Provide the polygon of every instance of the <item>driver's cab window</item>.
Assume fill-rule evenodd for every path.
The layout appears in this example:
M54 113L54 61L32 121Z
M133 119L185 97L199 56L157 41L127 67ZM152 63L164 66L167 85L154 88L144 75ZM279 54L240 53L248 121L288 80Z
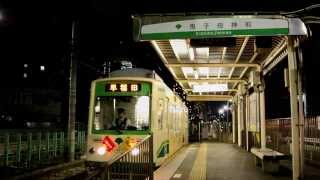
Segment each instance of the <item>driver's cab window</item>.
M149 96L107 96L103 97L97 97L95 105L94 126L94 130L145 130L149 128L149 108L150 100Z

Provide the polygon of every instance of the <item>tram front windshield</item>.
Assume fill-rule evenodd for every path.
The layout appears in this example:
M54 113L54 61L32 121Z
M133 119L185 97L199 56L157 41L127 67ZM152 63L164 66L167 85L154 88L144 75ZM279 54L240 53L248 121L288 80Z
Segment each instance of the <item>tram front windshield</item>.
M103 96L101 97L96 97L95 101L94 112L94 117L93 126L94 130L147 130L149 127L150 100L150 96Z

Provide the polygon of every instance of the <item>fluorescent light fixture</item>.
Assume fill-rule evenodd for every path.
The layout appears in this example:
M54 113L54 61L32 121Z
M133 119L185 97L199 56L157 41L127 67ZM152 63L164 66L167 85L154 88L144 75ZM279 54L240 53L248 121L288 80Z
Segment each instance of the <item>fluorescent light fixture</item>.
M192 75L194 71L192 67L182 67L182 70L184 74L188 76L188 75Z
M195 79L199 79L199 74L198 70L194 70L194 75Z
M194 49L190 47L189 50L189 57L191 61L193 61L195 57L194 53Z
M178 59L179 58L188 58L189 56L188 46L186 40L174 39L176 40L171 40L169 41L174 52Z
M228 91L228 85L226 84L200 84L198 85L193 85L193 90L191 91L196 92L217 92Z
M197 48L195 49L196 53L196 57L199 58L208 58L209 56L209 48Z
M199 67L198 69L200 77L201 76L208 76L209 74L209 68L207 67Z
M193 74L194 71L192 67L182 67L182 71L187 74Z

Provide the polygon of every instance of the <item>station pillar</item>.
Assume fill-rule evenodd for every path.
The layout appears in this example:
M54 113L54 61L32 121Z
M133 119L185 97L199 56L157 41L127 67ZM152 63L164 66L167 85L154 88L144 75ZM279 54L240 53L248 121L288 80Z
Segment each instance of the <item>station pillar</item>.
M300 137L300 175L303 179L304 175L304 146L305 146L304 142L305 136L304 138L305 116L306 113L304 108L306 107L305 102L303 97L304 95L302 83L302 77L303 59L302 50L299 46L298 48L298 57L299 61L298 66L298 97L299 95L298 101L299 107L299 111Z
M297 62L296 53L294 45L296 37L292 36L288 36L287 42L288 50L288 58L289 80L290 99L291 119L291 123L292 145L292 179L295 180L301 179L301 161L300 152L301 150L299 144L300 139L299 138L299 128L300 124L299 123L298 104L297 79L298 81L297 70Z
M250 111L249 113L249 95L248 90L245 95L245 123L246 139L246 150L249 151L250 151L249 146L249 128L250 130L249 117L250 119L249 115Z
M234 145L236 142L236 115L235 110L236 106L235 105L235 101L233 101L232 110L232 135L233 141L232 141Z
M261 133L261 149L265 149L266 147L266 127L265 110L265 97L264 90L262 86L260 86L259 91L260 110L260 117L261 131L260 129Z
M238 107L237 105L238 111L238 119L237 117L238 121L238 146L241 147L243 143L242 142L242 137L243 121L243 94L242 92L243 88L243 84L239 84L238 89Z

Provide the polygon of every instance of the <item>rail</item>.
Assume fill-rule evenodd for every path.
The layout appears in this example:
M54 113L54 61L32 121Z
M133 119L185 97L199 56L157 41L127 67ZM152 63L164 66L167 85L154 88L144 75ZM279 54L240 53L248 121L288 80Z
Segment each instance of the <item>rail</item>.
M89 176L87 179L92 179L95 177L100 176L101 179L105 179L109 180L116 179L141 180L153 180L154 163L153 162L153 137L154 136L150 135L129 150L116 157L115 157L99 170L101 171L97 171Z

